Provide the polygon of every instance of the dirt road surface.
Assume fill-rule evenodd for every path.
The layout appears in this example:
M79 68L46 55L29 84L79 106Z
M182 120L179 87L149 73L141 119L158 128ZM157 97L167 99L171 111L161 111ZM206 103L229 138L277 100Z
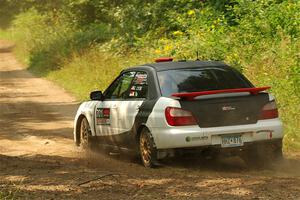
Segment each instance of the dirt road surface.
M73 97L51 82L35 77L25 70L16 60L12 53L8 52L7 48L0 53L0 199L147 199L268 199L300 199L300 159L296 154L291 158L286 158L284 162L271 169L263 169L259 170L248 168L240 158L228 158L210 161L196 158L176 159L166 161L163 166L156 169L146 169L142 167L138 160L124 154L114 155L109 155L98 153L85 153L73 145L72 136L72 122L78 103Z

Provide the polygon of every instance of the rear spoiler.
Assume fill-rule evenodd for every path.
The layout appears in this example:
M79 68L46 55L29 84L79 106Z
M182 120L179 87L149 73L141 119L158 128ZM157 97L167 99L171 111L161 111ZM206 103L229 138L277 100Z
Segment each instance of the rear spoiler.
M257 95L259 92L267 90L271 88L272 87L267 86L267 87L249 88L239 88L233 89L215 90L207 91L195 92L177 93L172 94L171 96L176 97L177 97L188 100L193 100L195 97L200 96L216 94L225 93L235 93L248 92L252 95Z

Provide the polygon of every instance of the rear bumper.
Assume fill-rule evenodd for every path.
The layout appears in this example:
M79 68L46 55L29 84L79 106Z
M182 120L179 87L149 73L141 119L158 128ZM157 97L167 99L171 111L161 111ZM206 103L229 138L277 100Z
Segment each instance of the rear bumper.
M236 147L222 148L221 145L217 145L207 146L200 147L200 149L212 148L215 149L220 149L225 152L228 151L234 151L238 150L239 151L250 150L260 146L272 146L280 148L282 147L282 138L278 138L274 139L258 141L248 142L244 143L244 145L239 147Z
M276 139L283 139L283 132L282 123L277 117L276 119L262 120L259 121L255 124L240 125L234 126L229 126L209 128L201 128L198 126L169 127L167 128L152 128L151 130L157 149L189 148L190 147L217 146L221 146L222 140L222 136L227 135L241 135L243 143L243 146L253 143L261 141L270 141Z
M265 140L261 141L249 142L243 144L245 145L238 147L222 148L221 145L216 145L204 146L196 147L182 148L172 149L176 151L174 152L187 153L216 153L216 152L221 154L230 155L239 155L243 153L244 152L252 151L253 149L257 149L263 146L264 147L271 147L274 149L281 149L282 147L282 138L278 138L278 139Z

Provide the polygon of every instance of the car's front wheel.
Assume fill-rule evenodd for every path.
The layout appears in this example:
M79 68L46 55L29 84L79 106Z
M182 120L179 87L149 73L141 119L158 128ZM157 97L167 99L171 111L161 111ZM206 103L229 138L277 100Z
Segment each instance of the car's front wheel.
M94 146L91 136L92 138L91 129L89 125L88 121L85 117L81 120L80 129L80 147L84 149L85 150L90 149Z
M153 138L149 130L145 129L144 128L140 135L139 140L139 147L140 155L142 162L145 167L150 168L155 167L157 164L157 151L154 142Z

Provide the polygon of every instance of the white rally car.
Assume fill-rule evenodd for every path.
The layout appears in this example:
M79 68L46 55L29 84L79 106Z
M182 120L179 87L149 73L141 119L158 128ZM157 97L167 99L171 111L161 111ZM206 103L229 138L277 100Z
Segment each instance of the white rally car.
M123 70L120 74L104 92L98 91L90 93L91 100L81 104L76 114L74 128L74 139L76 144L85 147L90 147L94 145L108 145L120 148L124 148L136 151L140 156L145 167L154 167L159 160L179 152L193 150L216 153L226 149L241 154L247 163L271 161L282 156L282 140L283 136L282 123L278 117L278 112L274 98L271 94L264 92L270 87L263 87L257 88L237 70L221 62L209 61L182 61L174 62L168 58L156 59L156 63L133 67Z

